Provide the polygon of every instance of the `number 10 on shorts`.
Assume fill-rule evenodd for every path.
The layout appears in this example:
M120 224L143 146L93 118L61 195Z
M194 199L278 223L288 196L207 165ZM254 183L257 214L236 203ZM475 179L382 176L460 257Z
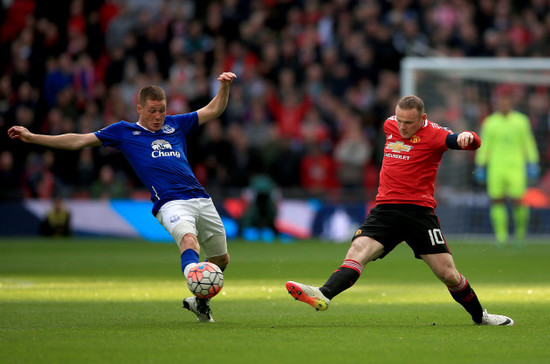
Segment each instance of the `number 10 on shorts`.
M440 229L433 229L428 231L432 245L433 246L435 246L437 244L445 244L445 242L442 233Z

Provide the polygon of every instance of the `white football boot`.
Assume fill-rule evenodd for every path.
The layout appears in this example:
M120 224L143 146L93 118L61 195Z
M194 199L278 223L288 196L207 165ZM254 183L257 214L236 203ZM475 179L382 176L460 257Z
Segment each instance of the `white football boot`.
M486 311L488 310L484 310L482 318L482 322L476 325L502 326L512 326L515 324L513 319L503 315L491 314Z
M330 299L326 298L321 292L319 288L291 281L286 282L286 288L288 291L295 299L308 304L313 307L319 311L323 311L328 309L330 303Z
M198 322L215 322L211 315L211 310L209 306L209 299L199 299L195 296L191 296L193 297L188 297L183 300L183 308L184 308L196 314Z

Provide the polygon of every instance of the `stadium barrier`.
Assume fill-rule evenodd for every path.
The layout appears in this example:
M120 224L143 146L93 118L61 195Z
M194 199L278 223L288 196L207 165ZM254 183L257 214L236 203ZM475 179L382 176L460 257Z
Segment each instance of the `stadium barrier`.
M64 201L71 215L70 225L74 235L85 236L132 238L140 238L153 242L171 242L172 238L151 214L152 205L148 200L73 200ZM282 199L278 204L278 213L275 224L281 233L295 239L319 238L332 242L348 242L357 228L363 221L372 203L367 202L351 203L333 203L316 200ZM34 236L39 235L41 221L45 218L54 203L50 200L28 199L23 201L11 202L0 202L0 236ZM442 228L446 235L452 234L465 236L492 235L487 205L466 205L458 206L446 204L438 206L437 213L441 222ZM229 240L241 237L238 226L238 215L243 209L235 199L226 199L216 206L223 220ZM529 233L533 235L550 235L550 208L532 208ZM253 234L249 231L244 237L253 240L262 238L262 234Z

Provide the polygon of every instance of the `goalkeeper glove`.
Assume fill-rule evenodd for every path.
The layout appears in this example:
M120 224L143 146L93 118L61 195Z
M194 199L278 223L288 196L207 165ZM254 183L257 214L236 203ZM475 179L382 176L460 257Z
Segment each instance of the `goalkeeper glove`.
M474 181L479 184L484 184L486 183L487 175L485 166L479 166L479 165L475 167L474 172Z
M538 180L538 179L540 176L540 168L538 164L536 163L530 163L528 164L527 165L527 176L529 180L533 181Z

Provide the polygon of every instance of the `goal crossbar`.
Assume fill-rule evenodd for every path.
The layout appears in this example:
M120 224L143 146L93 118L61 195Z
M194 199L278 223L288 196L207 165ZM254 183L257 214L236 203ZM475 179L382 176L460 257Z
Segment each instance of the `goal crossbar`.
M431 57L424 58L416 57L406 57L401 62L401 94L404 95L417 93L414 77L414 72L418 70L429 70L439 72L447 72L465 78L494 81L509 82L520 82L535 85L550 85L550 58L490 58L486 57L468 58L453 58ZM513 71L549 71L548 75L539 73L535 74L517 73Z

